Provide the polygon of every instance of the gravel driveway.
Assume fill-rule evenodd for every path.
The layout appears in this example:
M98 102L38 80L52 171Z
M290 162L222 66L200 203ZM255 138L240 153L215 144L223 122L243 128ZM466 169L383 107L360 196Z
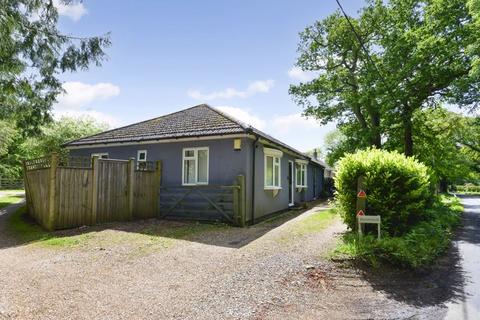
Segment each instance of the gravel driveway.
M456 271L451 269L450 257L446 257L440 271L418 276L409 273L383 272L328 261L325 256L335 244L337 237L345 230L338 218L334 218L321 230L305 229L305 222L326 207L320 206L299 215L291 215L245 229L225 227L209 229L184 239L173 236L155 237L147 230L153 227L164 231L186 223L152 220L102 226L79 231L82 241L75 245L64 247L51 247L33 243L28 244L16 242L4 233L6 215L0 215L0 319L319 319L323 318L332 319L437 319L445 315L444 301L451 298L457 281ZM453 281L445 281L445 275Z

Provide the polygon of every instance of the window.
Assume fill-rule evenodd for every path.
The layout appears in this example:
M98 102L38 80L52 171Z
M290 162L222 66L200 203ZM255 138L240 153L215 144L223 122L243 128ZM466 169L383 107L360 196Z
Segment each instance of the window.
M101 159L107 159L109 158L109 154L107 153L92 153L91 156L92 158L96 156L100 158Z
M281 158L283 154L281 151L274 149L264 148L264 160L265 164L264 177L264 189L281 189Z
M138 170L142 169L146 169L147 162L146 164L147 158L147 150L138 150L137 153L137 168Z
M208 147L203 147L201 148L189 148L183 149L182 185L208 184L209 164L209 151Z
M309 163L305 160L297 159L296 162L296 187L301 188L306 188L307 186L307 163Z

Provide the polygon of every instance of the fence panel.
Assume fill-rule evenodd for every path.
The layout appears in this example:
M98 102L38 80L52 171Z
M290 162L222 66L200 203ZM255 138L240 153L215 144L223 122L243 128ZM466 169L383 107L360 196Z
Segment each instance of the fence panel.
M94 168L98 171L97 204L96 221L100 223L104 222L121 221L130 219L127 188L128 170L128 161L124 160L118 160L98 159L98 168Z
M135 174L134 199L133 210L133 217L138 219L142 219L153 218L158 216L158 202L157 200L159 183L156 172L152 171L136 171Z
M40 169L36 169L26 172L26 179L28 179L28 185L26 189L27 197L27 203L30 214L42 225L45 226L48 221L48 212L49 214L48 202L47 200L49 196L49 180L50 168L44 168Z
M91 206L92 208L92 170L80 168L66 168L58 167L56 174L56 191L57 195L55 203L55 210L59 213L54 227L58 229L70 228L84 225L93 224Z

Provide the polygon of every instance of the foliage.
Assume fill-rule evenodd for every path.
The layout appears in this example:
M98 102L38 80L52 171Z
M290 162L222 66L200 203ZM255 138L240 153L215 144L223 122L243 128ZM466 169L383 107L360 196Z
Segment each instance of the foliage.
M105 56L104 48L110 45L109 36L82 38L62 34L57 27L58 21L58 12L52 0L45 1L31 0L2 0L0 8L0 81L0 119L8 119L13 121L15 126L23 136L36 134L41 126L50 120L50 109L56 98L63 90L58 75L62 73L88 69L90 64L100 65ZM75 2L71 0L62 0L66 3Z
M336 190L335 194L338 209L344 221L350 229L356 229L356 215L357 183L359 176L364 176L367 198L366 213L372 215L380 215L382 220L382 228L383 232L393 236L403 234L408 231L411 226L427 219L429 213L426 209L431 205L432 197L430 178L427 167L412 158L408 158L396 152L391 152L375 149L374 148L347 155L338 162L335 183Z
M101 132L108 129L108 124L97 121L93 118L86 116L77 118L63 117L57 121L41 127L41 132L39 137L31 138L27 139L23 147L25 149L29 149L31 156L38 157L56 152L57 153L64 153L67 151L62 148L62 145L70 141Z
M20 162L24 159L42 156L53 152L57 152L61 153L66 151L61 149L62 144L72 140L97 133L107 129L107 125L97 121L90 117L84 117L74 118L64 117L60 119L39 127L39 134L33 137L25 138L20 135L18 128L12 128L13 134L8 140L6 144L6 152L0 155L0 176L6 178L17 179L21 177L21 173L22 167ZM8 123L13 126L13 121Z
M296 102L303 107L306 115L315 117L324 123L337 120L345 136L355 135L357 149L371 145L382 147L382 141L391 139L396 145L394 149L399 149L409 156L423 151L419 147L414 149L414 134L419 129L414 121L415 111L434 108L439 102L445 101L465 107L476 108L480 92L480 58L480 31L478 19L478 0L470 0L468 5L466 0L450 0L408 1L400 0L382 1L369 1L356 18L350 18L354 28L370 55L366 55L350 25L338 12L308 27L300 34L299 55L296 65L303 70L317 73L316 78L310 81L290 86L290 93Z
M480 194L480 185L466 184L464 185L459 185L455 186L455 191L459 193L468 194Z
M476 170L473 158L466 153L466 147L461 143L472 135L472 118L468 117L449 111L440 107L435 109L420 110L415 113L413 118L413 122L417 128L414 134L414 140L417 147L415 151L415 155L417 159L431 168L434 178L441 183L442 191L446 191L446 184L450 184L458 182L469 176L472 172ZM479 144L475 140L471 144Z
M342 243L336 250L335 254L347 255L365 262L371 265L377 266L381 263L389 263L395 266L415 269L427 266L435 261L435 259L447 249L450 243L453 230L459 223L460 219L460 215L463 209L457 198L443 196L438 198L429 215L430 219L419 223L411 228L406 234L400 237L394 237L386 236L378 241L374 236L368 235L360 239L355 233L351 232L345 235Z

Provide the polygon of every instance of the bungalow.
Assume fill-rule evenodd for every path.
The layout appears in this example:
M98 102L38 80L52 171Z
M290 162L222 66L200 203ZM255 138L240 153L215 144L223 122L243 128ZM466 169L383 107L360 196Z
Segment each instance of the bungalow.
M161 160L163 164L162 187L169 187L211 185L231 185L238 175L245 176L245 210L248 223L252 223L302 202L318 199L322 191L325 167L321 162L252 127L245 124L205 104L203 104L160 117L133 124L69 142L65 146L70 152L71 156L98 156L103 158L124 159L135 158L138 166L143 166L148 161Z

